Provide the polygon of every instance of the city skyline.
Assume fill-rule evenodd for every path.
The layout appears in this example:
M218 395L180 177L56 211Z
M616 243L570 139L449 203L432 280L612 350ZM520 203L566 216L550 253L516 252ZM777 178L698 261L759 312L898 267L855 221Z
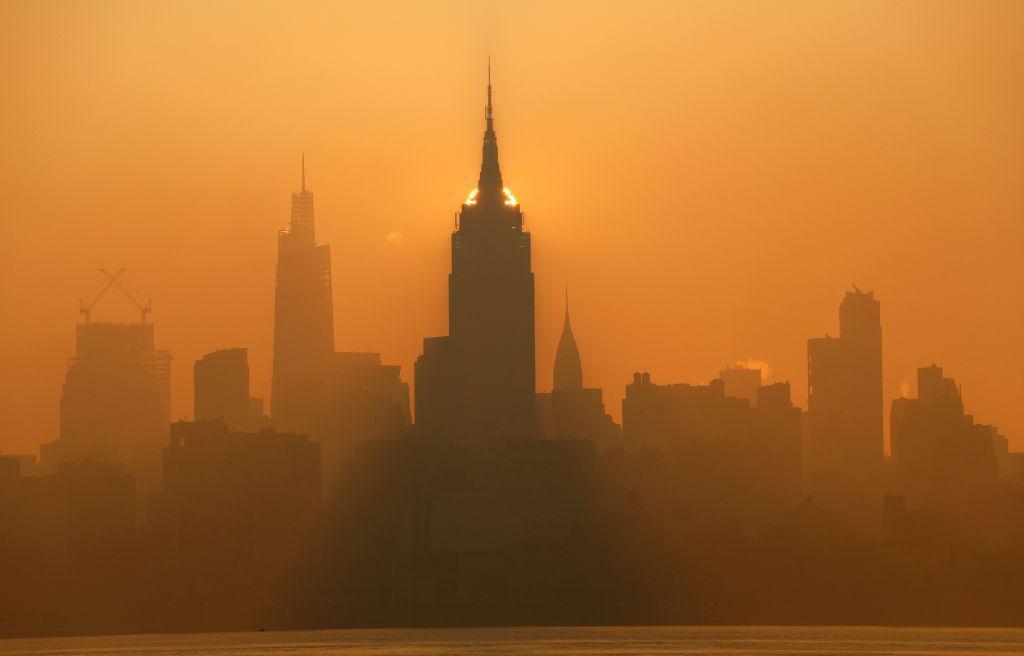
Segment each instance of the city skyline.
M322 241L332 244L337 347L380 352L409 375L423 335L444 334L445 228L471 184L479 146L480 86L487 55L493 53L511 186L529 209L528 228L543 239L537 254L537 389L545 389L561 325L563 284L573 286L575 335L587 358L588 384L603 389L613 417L632 370L649 368L659 380L706 381L727 364L755 358L771 365L769 380L790 380L795 404L805 406L804 339L837 332L832 304L852 283L874 291L886 304L885 399L912 392L917 368L937 361L957 378L978 419L1001 426L1018 449L1024 433L1020 376L1004 363L1019 360L1020 290L1004 282L1020 277L1013 253L1021 242L1019 194L1010 185L1021 169L1016 128L1019 89L1003 82L1016 72L1020 46L1003 40L998 17L948 5L924 30L947 41L901 42L869 21L888 14L875 4L861 19L837 8L810 11L798 21L820 28L820 38L796 30L793 48L806 55L832 39L824 61L836 68L799 67L786 79L787 56L743 18L724 9L720 20L752 38L767 74L749 49L705 37L662 51L643 46L618 66L597 54L598 42L584 38L575 57L550 57L549 72L535 69L535 57L562 51L536 24L539 11L496 13L497 32L471 56L435 53L422 62L387 54L375 78L340 72L330 58L269 46L296 81L284 85L292 94L263 112L264 91L232 84L187 114L153 105L150 129L107 126L97 132L86 119L12 137L11 157L29 165L9 169L8 183L31 192L11 198L11 216L26 216L5 248L5 277L22 276L24 284L4 287L4 307L16 308L2 348L13 369L28 377L15 386L4 376L3 403L25 410L0 432L3 451L21 451L57 435L57 393L66 361L74 352L74 304L102 284L96 267L127 267L126 281L152 298L159 341L173 350L172 418L191 416L189 363L217 347L249 347L255 396L270 399L272 301L265 284L273 275L274 235L288 216L287 196L298 188L298 157L306 151ZM91 79L89 96L126 112L134 103L153 104L152 86L126 91L82 68L82 79L61 81L68 91ZM698 31L715 25L712 9L677 10L652 8L667 26ZM882 70L857 39L866 37L905 69ZM30 107L50 107L50 93L19 78ZM849 107L799 91L807 85L868 103ZM537 36L537 53L513 51L513 29ZM606 25L611 11L598 11L586 24L611 38L624 33ZM57 248L69 265L54 271L39 254ZM379 295L355 284L366 270L378 277ZM92 159L72 186L63 167L85 160ZM691 272L715 270L713 296ZM36 61L40 48L13 41L24 61ZM223 123L227 110L252 114L246 125ZM914 67L926 55L948 65L931 72ZM195 251L189 268L170 255L188 245ZM781 166L752 164L746 155L766 152ZM221 80L217 68L196 79L199 90ZM211 125L224 127L225 145L211 149ZM967 130L978 110L986 112L985 132ZM894 92L908 66L919 82ZM622 139L595 143L591 136L625 130ZM481 18L472 11L454 21L453 31ZM267 16L256 13L241 29L257 31ZM645 122L620 124L626 111L644 113ZM189 316L198 308L210 319L202 331ZM932 156L929 164L907 154L920 145ZM872 136L855 145L842 136L843 130ZM603 64L601 88L585 56ZM274 68L256 73L257 79L281 83ZM754 108L768 99L763 123L753 122ZM952 65L949 56L969 46L970 56ZM206 234L216 250L195 242L191 234ZM854 226L840 238L829 226L835 223ZM75 51L69 43L53 51L59 59ZM340 128L327 123L338 110L346 119ZM904 135L903 127L913 119L921 132ZM635 174L615 161L643 163ZM241 329L229 328L229 317L245 317ZM427 147L436 154L428 161L414 155ZM941 319L923 330L920 315ZM903 134L890 150L876 145ZM669 198L657 192L666 184L677 190ZM65 163L41 169L42 157ZM352 89L344 102L333 90ZM617 246L626 261L611 262ZM673 298L671 312L656 311ZM138 75L126 60L125 76Z
M351 8L345 28L279 26L266 7L244 12L221 32L207 32L221 6L183 26L199 5L157 16L141 5L66 23L99 38L111 17L135 21L102 39L100 59L123 50L133 58L97 68L109 89L69 61L57 68L86 82L73 116L88 124L87 100L115 126L77 133L75 151L60 119L33 132L37 115L19 118L17 149L36 142L97 163L61 176L69 160L47 149L13 176L51 181L45 193L7 195L13 205L38 211L10 233L0 346L9 373L0 387L0 637L168 635L224 631L230 645L244 632L345 628L580 627L948 627L1018 628L1024 606L1024 410L1021 406L1022 244L1024 133L1010 115L1017 104L982 55L1024 45L991 21L1008 6L981 13L951 2L914 16L919 31L899 30L899 11L881 3L756 13L724 5L653 5L643 20L601 5L564 24L570 35L631 37L593 40L586 58L531 68L512 43L557 47L542 31L566 9L482 10L481 58L436 59L446 48L392 69L379 45L408 50L427 34L403 24L424 9L408 8L376 42L373 28L334 40L377 9ZM99 285L80 290L72 352L54 344L68 282L82 282L86 258L98 259ZM59 58L84 43L50 41L60 22L37 44L18 41L15 50ZM324 48L357 53L368 66L354 70L319 66ZM189 47L138 38L148 20L161 22L160 37L189 31ZM22 23L76 17L42 3L19 10ZM421 18L435 40L457 1ZM948 57L966 52L980 68L958 79ZM257 52L232 41L263 30ZM59 409L58 431L45 432L50 403ZM147 57L175 54L166 66L146 67ZM283 163L292 170L289 188L278 196ZM378 74L339 89L339 78ZM966 19L988 38L973 44ZM477 81L470 100L458 75ZM128 81L143 68L152 87Z

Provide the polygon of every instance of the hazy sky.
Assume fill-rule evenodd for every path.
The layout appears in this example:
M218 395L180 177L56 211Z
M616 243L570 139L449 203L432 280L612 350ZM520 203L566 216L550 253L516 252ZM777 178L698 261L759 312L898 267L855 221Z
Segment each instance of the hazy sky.
M566 283L587 386L601 386L614 416L633 370L649 370L655 382L707 382L726 364L751 358L769 363L771 381L790 380L796 402L806 406L806 338L838 332L837 306L851 283L874 291L882 303L886 403L903 389L913 394L916 368L936 361L963 385L967 407L980 421L999 425L1019 450L1024 443L1024 2L869 2L370 2L307 4L295 2L7 2L0 3L0 218L0 381L0 450L27 451L57 436L60 387L73 345L79 298L92 296L104 281L97 268L126 268L125 281L153 304L158 346L173 350L173 418L191 416L193 360L218 347L248 346L255 395L269 393L276 230L286 225L304 151L316 204L319 239L332 245L337 349L379 351L409 379L424 336L445 334L450 232L455 212L478 175L487 55L494 61L496 122L505 181L521 202L533 239L537 294L538 389L548 389ZM114 295L94 309L94 319L135 319L132 307Z

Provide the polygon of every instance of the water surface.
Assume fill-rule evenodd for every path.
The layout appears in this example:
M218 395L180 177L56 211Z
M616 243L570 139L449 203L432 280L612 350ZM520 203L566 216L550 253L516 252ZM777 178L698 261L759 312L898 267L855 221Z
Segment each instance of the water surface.
M603 627L595 628L403 629L371 630L343 630L115 636L0 640L0 652L9 656L141 654L148 656L195 656L208 654L237 656L276 655L417 656L499 654L598 656L622 656L656 654L712 655L735 654L899 654L903 655L1000 654L1024 654L1024 629L964 629L849 627Z

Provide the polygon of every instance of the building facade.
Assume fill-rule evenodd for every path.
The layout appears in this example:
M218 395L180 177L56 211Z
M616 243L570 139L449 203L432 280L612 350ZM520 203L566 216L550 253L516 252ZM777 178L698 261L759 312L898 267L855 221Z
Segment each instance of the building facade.
M846 294L840 306L840 336L808 339L808 453L807 488L823 507L843 511L852 517L876 517L882 500L884 473L884 432L882 382L882 351L880 304L871 293L855 289Z
M306 187L303 161L302 183L300 191L291 195L291 223L279 232L275 296L274 346L271 398L271 416L275 426L286 431L310 432L313 409L309 401L323 383L334 347L334 337L330 245L316 243L315 232L313 195Z
M504 185L500 169L489 82L481 169L478 183L463 204L451 239L452 269L449 278L449 336L425 339L423 352L416 364L416 422L419 433L446 435L463 441L536 435L535 382L534 276L531 269L531 243L517 198Z

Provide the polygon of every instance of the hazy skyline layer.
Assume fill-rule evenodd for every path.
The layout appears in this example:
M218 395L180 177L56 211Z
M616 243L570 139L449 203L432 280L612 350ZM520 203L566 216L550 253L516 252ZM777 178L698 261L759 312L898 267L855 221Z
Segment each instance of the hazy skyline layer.
M767 381L790 380L795 403L806 405L806 339L838 332L837 306L851 283L874 291L882 306L885 400L912 390L917 367L936 362L964 386L965 403L979 422L997 424L1016 450L1024 448L1024 291L1024 173L1023 6L1019 3L653 3L635 7L606 3L442 3L376 8L360 4L79 4L11 2L0 6L0 48L8 77L2 111L3 224L0 349L5 364L0 391L0 451L28 452L57 436L58 401L67 358L73 355L78 298L89 299L105 281L96 268L127 269L124 281L152 302L157 346L173 351L172 419L192 416L192 361L217 348L248 346L254 394L269 400L276 232L288 223L290 193L299 189L299 154L307 153L307 184L316 197L318 241L332 244L336 348L378 351L410 381L423 336L444 334L452 218L478 177L487 56L494 61L495 114L505 182L520 200L534 243L538 390L548 389L567 285L587 386L605 388L607 408L615 415L632 371L649 370L656 382L707 382L725 365L746 359L768 363ZM137 311L114 294L94 310L93 319L137 320Z

